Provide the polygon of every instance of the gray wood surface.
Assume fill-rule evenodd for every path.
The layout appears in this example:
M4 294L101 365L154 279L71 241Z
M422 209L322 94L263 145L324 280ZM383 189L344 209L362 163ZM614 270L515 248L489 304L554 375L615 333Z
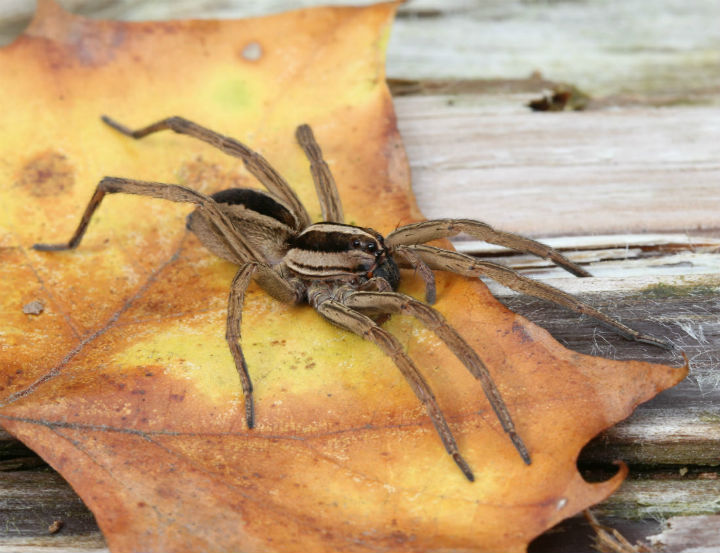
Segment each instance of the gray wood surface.
M595 277L575 280L539 261L459 238L458 249L498 260L563 289L642 330L669 337L690 359L691 374L683 383L640 407L633 416L592 441L580 455L580 467L587 479L604 479L614 471L612 460L623 459L631 465L630 477L619 491L595 509L602 521L621 530L632 541L657 534L669 553L719 551L720 473L720 206L720 25L720 4L716 0L692 1L488 2L411 0L401 8L389 49L388 74L393 79L398 122L408 153L417 200L427 217L471 217L485 220L499 227L543 237L589 267ZM104 542L91 515L61 477L7 434L0 432L0 552L104 550ZM491 290L512 309L549 330L559 340L575 351L616 358L681 362L677 355L626 342L588 320L549 304L512 293L491 283ZM277 0L260 2L66 0L61 4L93 16L133 19L254 15L319 3ZM545 78L574 84L593 97L585 112L533 113L524 105L552 84L529 74L538 70ZM530 552L582 553L592 551L589 525L577 516L533 542ZM29 1L7 0L0 5L0 40L7 42L22 27L31 10ZM56 519L65 522L60 532L50 535L48 528Z

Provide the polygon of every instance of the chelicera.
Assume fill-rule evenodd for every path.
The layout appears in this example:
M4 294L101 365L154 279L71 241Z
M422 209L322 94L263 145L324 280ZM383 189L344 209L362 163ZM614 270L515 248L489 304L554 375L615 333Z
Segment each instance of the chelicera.
M475 238L547 259L573 274L585 278L589 273L550 247L520 235L496 230L484 223L466 219L439 219L403 225L384 237L373 229L345 224L341 201L332 175L308 124L297 127L296 138L307 156L321 206L323 221L314 224L293 189L263 157L238 141L180 117L170 117L140 129L132 130L104 116L103 121L123 134L138 139L165 129L202 140L239 159L267 190L232 188L208 196L184 186L113 177L101 179L71 239L63 244L34 244L36 250L53 251L77 248L92 216L106 194L125 193L194 204L197 208L188 216L188 227L210 251L240 267L230 286L227 317L226 339L240 377L245 401L245 414L248 428L254 427L253 386L240 344L241 318L244 295L252 278L270 295L283 303L307 303L328 321L373 343L391 358L425 408L445 448L468 480L474 480L473 472L461 453L433 392L397 338L380 325L393 312L413 316L435 333L480 383L503 428L526 464L532 463L530 453L516 429L508 409L482 360L453 327L432 307L436 294L433 270L449 271L468 277L486 276L516 291L549 300L582 314L590 315L628 339L668 348L669 343L632 329L562 291L523 276L506 267L442 248L423 245L430 241L466 233ZM427 304L396 291L400 280L400 268L412 268L425 280Z

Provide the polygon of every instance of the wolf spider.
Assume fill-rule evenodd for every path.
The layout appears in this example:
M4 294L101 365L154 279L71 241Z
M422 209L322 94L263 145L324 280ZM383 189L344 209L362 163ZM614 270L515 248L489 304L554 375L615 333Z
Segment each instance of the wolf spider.
M457 443L429 385L397 339L379 324L393 312L413 316L437 335L480 383L502 426L525 463L530 465L531 457L492 378L478 355L440 313L425 303L396 291L400 278L399 267L412 268L425 282L427 303L433 304L436 294L433 270L449 271L468 277L486 276L514 290L559 304L579 313L592 316L626 338L666 348L667 342L634 330L557 289L524 277L507 267L423 243L464 233L478 239L548 259L573 274L584 278L590 274L550 247L525 237L493 229L485 223L466 219L442 219L419 222L400 227L384 237L374 230L345 224L342 206L334 179L308 124L297 127L296 138L306 154L322 210L323 222L312 223L307 211L289 185L263 157L235 139L220 134L181 117L171 117L134 131L103 115L103 121L122 134L138 139L164 129L188 135L241 159L249 172L268 190L231 188L208 196L184 186L105 176L98 184L71 239L63 244L34 244L36 250L53 251L77 248L92 216L106 194L125 193L194 204L197 208L188 216L188 227L211 252L239 266L230 288L225 336L240 378L245 400L245 414L248 428L254 427L253 387L239 342L243 301L247 286L253 278L271 296L287 304L309 303L324 319L377 345L394 362L426 410L446 450L469 481L474 481L473 472L459 451Z

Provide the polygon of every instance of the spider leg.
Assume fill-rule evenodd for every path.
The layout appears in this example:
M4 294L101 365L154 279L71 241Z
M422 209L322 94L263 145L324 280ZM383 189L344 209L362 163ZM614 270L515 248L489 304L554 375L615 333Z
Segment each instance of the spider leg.
M44 251L52 251L76 248L82 239L92 216L106 194L121 193L140 195L182 203L192 203L205 210L213 219L213 223L233 248L234 252L240 260L247 260L262 261L258 254L254 252L251 245L238 233L234 230L232 225L218 207L215 201L211 198L190 188L179 185L144 181L132 179L112 177L104 177L98 184L94 193L86 207L76 231L67 243L55 244L34 244L33 249Z
M410 246L432 269L449 271L465 276L471 277L486 276L513 290L555 303L581 314L589 315L627 339L649 344L669 350L675 349L669 342L649 335L643 334L629 327L558 289L543 283L535 281L519 274L515 271L499 264L478 260L470 256L456 252L429 246Z
M156 122L140 129L133 130L115 121L107 116L103 115L102 120L111 127L127 136L138 139L162 130L171 130L179 134L184 134L205 142L219 149L227 154L241 159L248 171L258 179L268 190L287 202L298 219L299 226L298 230L309 225L311 221L306 210L295 193L285 180L268 162L263 156L252 150L236 139L228 137L181 117L170 117Z
M392 286L390 284L387 280L381 277L372 277L367 281L360 285L358 289L362 291L383 292L393 292ZM378 325L382 325L390 318L390 314L380 311L369 313L371 317Z
M532 254L542 258L551 260L560 267L573 274L580 277L587 277L591 274L552 248L529 238L516 234L497 230L482 222L466 219L439 219L435 220L425 221L403 226L390 233L384 240L389 246L422 244L436 239L452 237L464 232L475 238L522 252Z
M461 455L456 441L431 389L412 361L403 350L402 346L394 336L376 324L372 319L332 298L330 293L326 291L318 291L319 286L309 293L310 303L324 318L340 327L376 344L383 352L391 358L424 406L447 452L453 459L468 480L474 481L474 475L468 464Z
M414 252L409 246L399 245L393 248L394 252L405 260L421 277L424 280L426 287L425 299L427 303L434 304L436 300L436 285L434 273L421 257Z
M506 405L499 391L485 365L475 351L444 318L440 313L431 307L409 296L394 292L368 292L360 291L344 294L341 299L343 304L360 311L371 310L408 315L415 317L429 329L438 335L475 378L479 381L504 430L508 435L525 463L531 464L530 455L524 443L517 433L513 422Z
M342 223L344 222L343 210L336 184L328 165L323 158L321 149L316 141L309 125L303 124L296 129L296 137L311 164L311 171L317 194L321 205L323 221Z
M34 244L33 249L41 251L58 251L76 248L82 240L92 216L106 194L121 193L140 195L182 203L193 203L208 214L208 219L214 226L233 254L238 264L253 262L257 264L258 275L257 280L273 297L287 303L296 303L300 298L298 287L285 280L269 266L253 246L232 224L213 199L197 191L180 185L160 183L113 177L105 177L98 184L95 191L88 204L74 233L68 242L52 244Z
M391 286L385 278L379 277L372 277L358 287L362 291L385 292L391 292L393 291Z
M247 425L251 430L254 426L253 388L246 363L240 344L241 334L242 311L245 293L255 271L257 267L254 263L247 263L239 269L232 282L228 300L226 335L226 340L234 360L236 368L240 378L245 401L245 413Z

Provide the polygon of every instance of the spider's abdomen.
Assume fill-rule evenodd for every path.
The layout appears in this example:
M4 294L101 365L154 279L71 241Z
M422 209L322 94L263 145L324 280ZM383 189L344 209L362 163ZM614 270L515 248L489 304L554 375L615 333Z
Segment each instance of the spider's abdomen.
M280 262L285 254L288 240L295 233L299 223L289 207L269 193L254 189L232 188L215 193L210 196L236 229L242 234L265 259L270 266ZM238 258L228 246L225 240L203 210L198 208L188 216L187 227L196 234L205 247L217 255L234 263L243 264L246 260Z
M299 277L311 279L340 279L358 277L369 278L385 259L386 255L382 236L371 229L342 224L325 222L312 225L289 241L289 248L283 260L284 265Z
M210 195L216 202L230 206L241 206L245 209L272 218L285 225L292 228L298 228L298 223L297 219L288 206L268 193L260 190L239 188L233 188L220 191Z

